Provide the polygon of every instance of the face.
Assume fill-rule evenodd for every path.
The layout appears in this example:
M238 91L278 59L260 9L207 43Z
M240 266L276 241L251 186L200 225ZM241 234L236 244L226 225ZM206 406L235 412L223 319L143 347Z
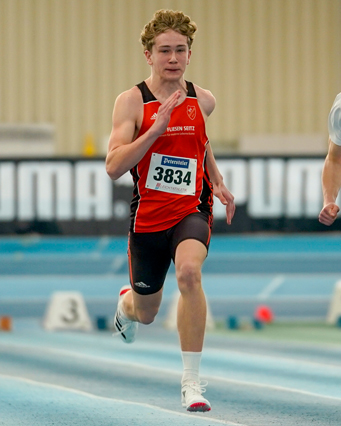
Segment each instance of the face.
M166 32L158 35L155 39L155 43L151 52L146 51L145 54L147 62L152 68L152 73L156 74L164 80L179 80L184 74L186 67L189 63L191 52L188 47L187 41L187 37L178 33L177 31L169 30Z

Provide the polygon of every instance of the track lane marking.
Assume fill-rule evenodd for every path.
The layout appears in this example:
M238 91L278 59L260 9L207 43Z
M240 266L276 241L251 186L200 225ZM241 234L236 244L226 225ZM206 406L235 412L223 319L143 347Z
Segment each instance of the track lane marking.
M96 399L135 406L138 406L163 412L175 416L179 416L188 418L194 421L223 424L229 426L249 426L244 424L221 420L210 417L208 418L193 417L193 415L170 410L164 408L149 404L138 402L134 402L120 399L101 396L97 395L87 392L72 388L34 380L25 378L18 376L13 376L0 373L0 378L9 380L13 380L23 382L31 385L45 387L71 393L89 398Z
M69 357L88 360L105 362L109 364L119 365L123 367L135 368L139 370L143 370L156 371L160 373L176 376L180 376L180 373L176 371L160 367L153 367L145 364L141 364L133 362L126 362L119 360L93 355L81 354L76 352L48 347L38 347L33 346L16 344L6 345L6 347L12 346L13 347L28 349L35 351L39 354L42 352L52 353L52 354L69 356ZM214 380L226 383L259 388L265 388L280 391L308 396L336 401L341 401L341 397L338 397L311 392L295 388L247 381L234 379L224 378L217 376L208 374L204 374L206 380L207 379Z
M251 354L240 350L217 348L206 348L205 352L208 358L209 354L213 355L226 353L229 354L251 358L263 358L266 360L272 360L286 362L290 364L317 367L325 369L329 369L335 372L335 369L341 369L341 365L336 364L319 362L292 358L275 355L275 356L257 353ZM76 352L72 350L61 349L52 347L32 345L17 343L6 343L6 347L17 347L35 350L42 350L62 353L83 357L96 357L113 361L113 359L107 358L100 355L89 355ZM169 352L170 349L175 349L175 346L170 344L165 343L161 345L155 343L149 344L134 343L134 347L129 347L130 352L140 354L142 350L150 352L152 347L154 352L154 350L161 352ZM337 349L337 352L341 352L339 347L330 346L330 349ZM311 345L305 345L305 347L309 347ZM0 341L0 349L2 345ZM327 345L323 347L328 347Z
M260 300L265 300L269 298L273 292L279 288L285 281L285 275L281 274L283 275L278 275L273 278L268 285L263 288L261 292L255 297Z

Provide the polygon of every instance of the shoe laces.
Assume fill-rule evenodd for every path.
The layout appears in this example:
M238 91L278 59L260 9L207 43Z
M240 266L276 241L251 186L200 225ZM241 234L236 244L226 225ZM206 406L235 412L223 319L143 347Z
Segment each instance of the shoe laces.
M198 383L194 382L190 382L183 385L183 387L186 387L191 389L196 392L198 392L202 394L206 392L206 386L208 385L208 381L201 381Z

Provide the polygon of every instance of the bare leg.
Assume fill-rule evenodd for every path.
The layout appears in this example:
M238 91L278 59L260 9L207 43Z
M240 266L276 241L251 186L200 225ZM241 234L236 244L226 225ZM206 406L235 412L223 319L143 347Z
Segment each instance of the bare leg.
M206 319L206 299L201 284L201 268L207 254L206 248L200 241L189 239L180 243L176 251L175 261L176 273L179 289L181 294L179 299L178 310L178 329L182 351L197 352L201 352L203 347Z
M123 299L122 306L125 316L130 320L139 322L144 324L148 324L152 323L156 315L157 315L162 298L162 289L155 293L151 295L141 295L137 293L132 289L125 294Z
M184 368L181 382L182 386L181 390L182 404L189 411L207 411L211 410L211 406L208 400L201 395L204 391L205 384L200 382L199 371L205 331L206 319L206 299L201 284L201 268L207 254L206 248L200 241L188 239L180 243L176 251L175 263L180 295L178 306L178 329L182 353L183 364Z

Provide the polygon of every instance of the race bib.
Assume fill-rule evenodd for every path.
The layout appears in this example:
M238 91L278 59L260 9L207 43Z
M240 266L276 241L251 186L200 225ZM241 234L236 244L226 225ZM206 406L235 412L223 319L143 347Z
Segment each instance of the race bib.
M170 156L156 153L152 153L151 159L146 182L146 188L181 195L195 195L196 185L197 160L189 158Z

